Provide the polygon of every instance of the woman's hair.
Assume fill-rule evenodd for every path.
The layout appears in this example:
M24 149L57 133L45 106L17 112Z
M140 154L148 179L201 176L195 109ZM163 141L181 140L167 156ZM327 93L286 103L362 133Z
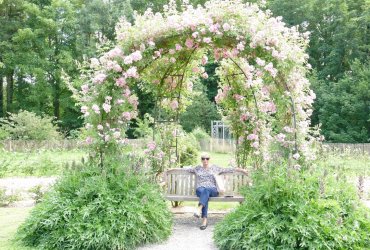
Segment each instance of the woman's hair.
M205 152L202 152L201 154L201 158L205 157L210 158L210 157L209 153Z

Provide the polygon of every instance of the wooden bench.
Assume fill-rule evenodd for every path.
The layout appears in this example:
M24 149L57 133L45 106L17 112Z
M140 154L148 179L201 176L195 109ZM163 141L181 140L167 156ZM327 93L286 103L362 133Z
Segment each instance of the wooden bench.
M199 199L195 193L196 181L196 177L194 173L189 173L184 169L178 168L180 169L171 169L167 170L164 174L165 187L166 189L165 194L165 198L171 201L198 201ZM211 197L209 201L230 202L240 202L244 201L244 197L239 194L238 191L242 186L249 185L250 182L247 173L237 170L233 173L225 173L220 175L224 177L225 183L225 193L217 197Z

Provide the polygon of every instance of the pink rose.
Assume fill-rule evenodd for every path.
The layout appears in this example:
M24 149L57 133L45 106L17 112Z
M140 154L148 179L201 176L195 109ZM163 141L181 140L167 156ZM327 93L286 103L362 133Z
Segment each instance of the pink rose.
M139 77L137 72L137 68L135 67L130 67L126 72L127 76L130 77L137 78Z
M210 37L205 37L204 39L203 37L203 42L208 44L212 42L210 41L212 41Z
M88 108L87 106L86 106L82 106L81 109L81 113L85 114L86 112L87 114Z
M86 144L88 145L92 144L93 140L90 136L88 136L85 141Z
M179 105L178 106L178 101L177 100L173 100L170 104L171 108L173 109L177 109Z
M81 86L81 89L84 94L86 94L88 92L89 88L88 84L85 84Z
M188 48L192 48L194 45L193 40L188 38L185 43L186 47Z
M293 157L296 161L297 160L300 158L300 154L299 153L295 153L294 155L293 153Z
M98 105L94 104L92 107L92 109L96 114L100 114L100 110Z
M176 44L175 47L177 51L180 51L182 48L183 47L179 44Z
M154 142L149 142L147 145L148 149L151 151L155 150L156 146L156 143Z
M131 54L132 60L136 62L136 61L140 61L142 59L142 55L140 51L135 51L135 52Z
M129 65L127 64L132 64L133 60L132 56L130 54L128 57L127 55L124 59L124 64Z
M106 103L104 103L103 106L104 111L107 113L109 113L111 110L111 105L110 105Z
M122 87L126 85L126 81L125 78L121 77L116 80L116 85L120 87Z
M222 25L224 31L228 31L232 28L231 27L228 23L224 23L223 26Z
M131 115L130 112L123 112L122 115L123 118L127 120L130 120L131 119Z
M95 83L103 83L105 81L106 77L107 76L103 73L100 73L98 74L94 77L92 81Z
M254 134L249 134L247 137L248 140L258 140L258 135Z
M208 58L205 54L202 58L202 65L206 65L208 61Z

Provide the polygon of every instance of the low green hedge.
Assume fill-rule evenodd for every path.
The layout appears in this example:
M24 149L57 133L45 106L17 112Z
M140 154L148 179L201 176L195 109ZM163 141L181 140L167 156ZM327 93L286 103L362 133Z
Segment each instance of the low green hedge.
M110 174L101 174L99 167L85 167L80 171L76 171L65 176L57 183L52 191L46 194L41 203L35 207L28 218L18 231L17 237L24 245L36 247L40 249L132 249L140 245L164 240L170 235L172 226L172 215L168 209L157 184L150 183L144 176L129 174L123 170Z
M288 171L281 166L268 172L257 172L253 178L253 185L244 189L245 202L233 212L227 215L224 220L216 226L214 236L217 246L221 249L234 250L251 249L367 249L370 245L370 228L369 209L363 207L357 197L356 191L347 183L315 173L304 172L300 173L293 170Z

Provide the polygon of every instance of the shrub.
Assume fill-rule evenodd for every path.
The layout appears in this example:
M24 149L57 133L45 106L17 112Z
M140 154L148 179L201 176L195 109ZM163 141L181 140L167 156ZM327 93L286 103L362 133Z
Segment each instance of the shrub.
M1 139L8 139L37 140L51 140L60 139L61 137L60 133L57 131L57 127L53 123L53 118L46 116L42 117L38 116L34 113L26 111L21 111L17 114L10 114L8 118L0 118L0 135Z
M210 140L210 136L205 130L200 127L197 127L190 133L194 135L198 142L204 141L208 141Z
M43 190L42 185L37 185L28 190L32 195L36 203L39 203L42 199L45 193L45 190Z
M199 144L193 134L184 132L184 136L179 137L178 142L178 152L180 160L180 165L184 166L191 165L195 164L197 162L198 156L197 158L200 148Z
M85 167L64 176L33 210L28 218L20 228L18 232L18 238L24 245L37 247L39 249L132 249L142 244L159 241L167 238L171 232L172 218L159 189L158 185L150 183L141 175L135 175L128 173L127 169L118 169L112 173L102 173L101 169L88 163Z
M199 95L194 97L192 104L188 107L185 112L180 114L180 123L186 132L191 132L195 127L200 127L207 131L211 131L211 120L220 120L221 116L218 112L215 103L208 100L206 94L202 93Z
M0 188L0 207L8 206L10 204L19 200L20 199L19 195L15 194L7 194L6 189L2 188Z
M244 189L245 202L233 212L227 215L223 221L216 226L214 236L217 246L221 249L332 249L364 249L370 245L370 229L369 210L361 206L355 191L346 183L342 181L337 181L330 178L324 179L315 174L288 172L282 168L277 168L267 173L256 173L253 179L253 186Z

